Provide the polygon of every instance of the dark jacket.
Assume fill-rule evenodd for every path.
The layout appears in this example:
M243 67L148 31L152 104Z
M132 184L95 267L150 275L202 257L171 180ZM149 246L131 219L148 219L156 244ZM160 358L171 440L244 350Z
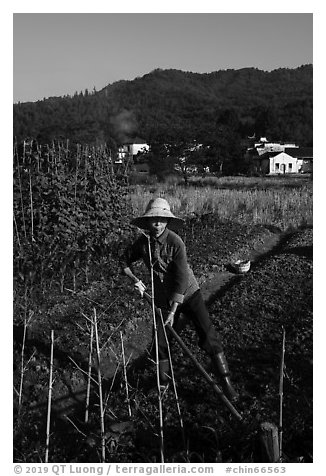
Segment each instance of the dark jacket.
M149 242L151 248L154 282L154 299L157 307L168 308L174 300L174 302L183 303L199 289L197 281L187 261L185 245L181 238L174 232L166 228L164 232L157 238L150 237L142 235L126 250L122 266L129 267L135 262L142 259L149 270L151 268L149 252Z

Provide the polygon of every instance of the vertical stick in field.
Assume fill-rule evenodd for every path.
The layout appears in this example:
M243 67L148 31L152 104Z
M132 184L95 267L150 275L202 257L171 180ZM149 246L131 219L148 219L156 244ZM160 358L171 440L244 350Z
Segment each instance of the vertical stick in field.
M128 408L128 413L130 418L132 414L131 412L131 409L129 397L129 393L127 376L126 367L125 355L124 348L123 336L121 331L120 330L120 335L122 351L123 365L124 372L124 376L126 392L126 396Z
M105 462L105 433L104 416L104 412L102 392L102 379L101 375L100 356L100 348L98 335L97 318L96 310L94 307L94 322L95 336L96 344L97 360L98 380L100 407L100 413L101 435L101 445L102 463Z
M74 210L76 210L77 202L77 190L78 174L79 158L79 154L77 149L76 162L75 178L74 193Z
M17 165L18 177L20 196L21 206L22 216L23 226L25 238L27 238L26 225L25 221L24 206L22 188L22 183L20 171L20 167L18 151L16 156L17 158ZM25 141L24 143L24 148L25 146Z
M30 197L30 201L31 219L31 235L32 243L34 240L34 228L33 211L33 198L32 191L31 174L31 169L29 169L29 183Z
M15 228L17 239L18 244L21 251L22 251L22 247L19 234L17 223L14 211L13 212L13 216Z
M50 432L51 410L52 391L53 381L53 359L54 337L54 332L55 331L51 330L51 351L50 364L49 385L48 400L47 417L46 438L46 446L45 459L45 463L48 463L49 450L50 436Z
M26 340L27 328L30 321L33 315L33 313L32 312L27 320L26 316L27 312L27 307L26 300L27 290L25 286L25 308L24 325L23 338L22 342L21 359L21 375L20 379L19 398L19 412L20 412L22 400L23 385L25 370L26 372L26 366L24 360L25 344Z
M91 322L90 341L89 349L88 370L87 390L86 397L85 419L85 423L89 422L88 421L89 411L90 389L91 380L92 362L92 356L93 342L94 326L93 322Z
M163 421L163 417L162 396L160 386L159 361L158 346L158 334L155 309L154 282L153 264L152 255L150 245L150 239L147 235L148 243L148 248L150 265L151 287L151 301L153 318L154 334L155 338L156 366L157 388L158 392L159 414L160 428L160 448L161 462L164 463L164 438Z
M161 309L159 310L161 322L164 332L164 334L167 344L168 353L171 372L171 376L172 380L176 403L179 419L181 431L184 447L186 450L186 442L184 428L183 420L181 412L179 400L176 385L173 366L171 352L170 346L166 332Z
M284 371L284 367L285 345L285 330L283 326L282 327L283 331L282 348L281 360L280 371L279 392L279 398L280 396L279 405L279 443L280 461L282 461L282 453L283 425L283 389Z

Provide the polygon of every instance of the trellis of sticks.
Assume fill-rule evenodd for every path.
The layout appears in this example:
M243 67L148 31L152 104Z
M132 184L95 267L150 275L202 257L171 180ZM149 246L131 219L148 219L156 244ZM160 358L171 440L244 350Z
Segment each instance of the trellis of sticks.
M89 269L90 259L95 257L90 253L95 237L94 222L101 223L102 230L107 218L103 217L103 210L113 218L119 216L119 202L123 203L124 189L128 181L128 174L126 170L120 171L115 164L111 149L104 145L95 146L75 144L71 144L67 141L54 141L50 144L40 145L34 140L27 140L20 144L14 143L13 166L13 186L14 208L13 212L15 261L15 277L19 275L26 280L36 280L43 282L59 282L62 293L66 276L72 279L72 287L76 290L77 270L84 270L86 284L89 280ZM107 203L109 196L114 198L115 210L111 210ZM102 240L100 229L96 239Z

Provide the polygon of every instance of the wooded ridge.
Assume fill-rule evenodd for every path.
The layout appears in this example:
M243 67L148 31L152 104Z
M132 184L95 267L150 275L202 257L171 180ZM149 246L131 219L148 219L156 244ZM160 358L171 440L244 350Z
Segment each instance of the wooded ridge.
M267 72L254 68L232 69L200 74L172 69L166 70L158 69L129 81L122 80L109 85L99 91L84 91L70 96L45 98L39 101L14 104L13 123L13 132L18 141L30 137L37 139L40 143L47 143L53 139L66 138L73 142L98 144L104 142L114 149L120 144L137 136L143 138L147 143L180 140L194 140L203 143L216 139L215 135L220 128L226 127L242 138L255 134L259 136L266 135L272 140L286 141L291 140L302 146L312 146L313 96L313 65L304 65L294 69L283 68Z

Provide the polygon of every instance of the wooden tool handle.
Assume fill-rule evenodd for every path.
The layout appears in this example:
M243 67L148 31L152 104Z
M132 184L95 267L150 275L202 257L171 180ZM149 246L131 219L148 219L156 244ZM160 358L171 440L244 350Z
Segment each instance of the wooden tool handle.
M125 270L123 270L125 274L129 277L136 283L141 280L138 279L140 278L138 278L134 275L129 267L125 268L123 269Z

